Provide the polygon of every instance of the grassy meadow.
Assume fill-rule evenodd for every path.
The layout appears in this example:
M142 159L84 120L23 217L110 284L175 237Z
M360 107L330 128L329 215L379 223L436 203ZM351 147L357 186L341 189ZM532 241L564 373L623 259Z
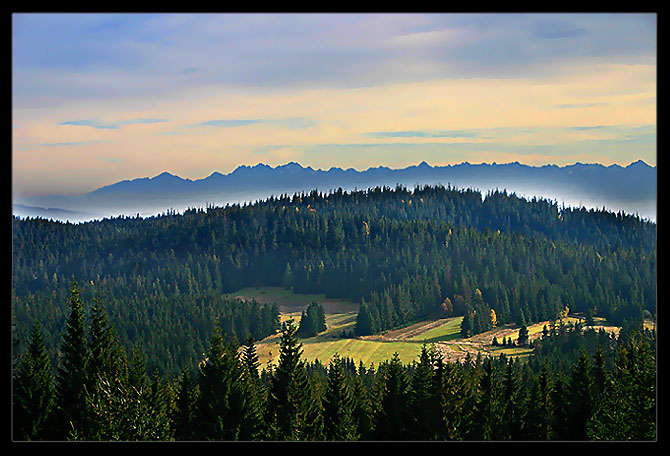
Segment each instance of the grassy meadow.
M319 302L325 309L327 330L314 337L301 340L304 358L309 361L319 360L327 365L336 353L343 357L348 357L367 366L391 359L395 352L405 364L417 360L423 344L434 344L447 361L461 360L469 354L474 357L479 353L492 356L506 355L524 358L532 354L532 349L525 347L512 347L495 346L491 344L495 336L500 344L503 337L517 340L519 328L508 325L465 339L460 338L460 327L463 317L456 317L421 321L409 326L377 335L354 338L341 338L342 331L350 332L354 330L359 304L349 300L328 298L323 294L297 294L279 287L248 287L230 295L244 299L254 299L262 303L277 303L281 314L279 319L283 322L292 319L299 324L302 311L312 302ZM279 334L257 341L257 351L262 368L269 363L276 364L279 356ZM545 324L549 327L549 322L542 322L528 326L530 340L540 337ZM597 319L596 324L608 331L616 332L619 328L607 326L605 320ZM563 319L564 324L578 322L580 318L569 316Z

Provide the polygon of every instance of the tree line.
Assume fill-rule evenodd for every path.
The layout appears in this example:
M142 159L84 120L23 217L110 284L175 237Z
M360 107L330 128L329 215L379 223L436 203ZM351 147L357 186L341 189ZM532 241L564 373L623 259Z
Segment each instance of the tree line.
M83 302L75 282L70 289L68 320L60 340L58 364L53 369L38 321L33 322L27 350L15 360L13 383L13 436L15 440L157 441L186 440L298 441L453 440L656 440L655 332L636 326L624 327L618 336L576 325L548 327L535 347L537 355L525 362L508 356L468 358L461 362L445 362L435 347L423 345L419 359L404 365L396 355L374 367L336 356L326 366L319 362L307 363L302 357L302 345L297 336L298 326L291 320L281 327L279 361L261 370L252 337L241 346L217 324L194 375L187 367L171 378L148 373L142 350L125 351L102 303L95 299L90 309Z

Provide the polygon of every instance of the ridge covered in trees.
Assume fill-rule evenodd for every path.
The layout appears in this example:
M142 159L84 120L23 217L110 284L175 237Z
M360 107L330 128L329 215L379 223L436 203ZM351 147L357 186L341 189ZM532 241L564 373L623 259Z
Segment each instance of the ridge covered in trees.
M243 343L250 335L259 340L277 330L278 308L237 301L224 295L248 286L283 286L297 293L323 293L330 298L345 298L361 303L354 335L374 334L425 318L464 315L466 337L510 322L520 326L554 318L566 309L604 318L616 325L656 313L656 224L624 213L561 207L549 200L521 198L505 191L481 192L441 186L406 188L399 186L347 192L340 190L274 196L258 203L198 209L146 218L120 217L76 225L39 219L13 219L12 298L16 337L26 338L34 320L39 321L45 342L53 348L66 324L68 284L73 276L81 282L81 297L105 302L123 347L142 346L150 369L173 375L188 365L194 370L217 320L223 322L225 337ZM50 359L57 361L54 348Z

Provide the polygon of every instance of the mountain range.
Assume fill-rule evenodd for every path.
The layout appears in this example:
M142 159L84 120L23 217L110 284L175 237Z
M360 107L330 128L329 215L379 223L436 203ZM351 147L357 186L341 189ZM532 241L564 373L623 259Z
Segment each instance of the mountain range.
M119 215L152 215L171 209L178 211L191 207L249 202L275 195L306 191L317 189L324 192L339 188L350 190L385 185L389 186L402 185L412 188L416 185L449 185L461 188L474 188L485 192L492 189L503 189L521 196L547 198L572 207L600 208L637 214L644 218L655 220L657 187L656 169L639 159L627 166L577 163L565 166L547 165L538 167L521 164L517 162L504 164L471 164L467 162L455 165L431 166L425 162L402 169L393 169L381 166L362 171L333 167L327 170L304 167L294 162L274 167L260 163L254 166L241 165L229 174L214 172L206 178L193 180L165 172L151 178L147 177L117 182L80 196L53 196L38 198L13 199L13 214L20 216L36 216L74 222Z

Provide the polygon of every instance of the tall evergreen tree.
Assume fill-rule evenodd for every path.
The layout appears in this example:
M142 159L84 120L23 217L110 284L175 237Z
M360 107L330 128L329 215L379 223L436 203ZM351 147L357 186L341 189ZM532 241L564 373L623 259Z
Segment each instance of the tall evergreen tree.
M360 305L356 320L355 329L355 335L360 336L369 335L375 333L378 329L378 325L373 316L372 312L370 311L369 304L363 300Z
M302 345L296 337L297 328L293 320L289 320L282 329L280 340L280 355L278 365L274 369L269 392L267 421L270 427L270 439L275 440L305 440L308 433L308 418L310 412L312 393L305 367L302 358Z
M405 369L399 358L397 351L388 363L386 363L382 372L381 385L382 385L380 406L376 414L375 421L375 426L377 439L382 440L404 440L408 439L407 430L409 423L408 415L409 409L409 383Z
M97 405L101 397L99 390L101 381L113 387L127 381L127 361L125 352L119 343L117 334L109 322L107 313L102 307L99 300L95 297L91 318L90 336L88 340L89 348L89 355L86 368L86 393L87 415L86 424L87 428L83 430L87 439L96 440L105 438L98 432L106 426L99 421L110 420L100 413L102 409ZM120 391L114 387L115 392Z
M517 343L520 346L525 346L528 342L529 338L529 334L527 326L524 323L520 328L518 336Z
M553 385L551 379L551 374L548 363L545 361L536 377L527 400L526 413L524 417L524 440L551 440L554 436L554 432L552 427L553 415L553 406L552 397Z
M248 338L245 344L241 359L243 370L243 379L245 390L245 405L239 439L242 440L265 440L267 432L264 419L265 415L267 393L264 386L261 381L258 370L260 364L257 356L255 344L253 338Z
M127 361L125 353L119 342L118 336L109 321L108 313L101 305L100 301L95 297L93 307L91 313L91 322L89 342L89 357L87 367L87 376L90 382L94 382L101 376L106 376L112 381L121 381L127 373Z
M602 398L592 418L587 424L587 435L594 440L656 440L656 385L655 352L652 345L653 340L638 333L632 335L629 341L623 346L619 350L612 375L608 378Z
M357 426L354 420L354 401L345 374L342 361L337 353L329 364L328 371L328 381L324 404L324 420L326 440L346 441L355 440L359 437L357 431Z
M174 430L174 436L175 440L183 440L187 441L193 439L195 434L194 423L194 418L196 398L196 390L191 378L190 372L188 368L184 368L180 377L179 386L177 396L175 412L172 417L172 426Z
M587 432L587 423L593 413L593 393L592 376L590 359L585 350L582 350L579 359L572 369L571 374L567 401L569 405L568 420L568 433L565 439L583 441L588 439Z
M204 440L235 440L239 439L241 419L243 411L243 395L242 372L236 348L230 344L226 344L220 327L216 327L210 339L210 347L206 358L201 364L198 384L200 390L197 407L197 427L199 439Z
M69 312L61 347L61 361L57 371L56 380L56 398L55 429L54 439L58 440L65 439L72 433L76 433L80 438L84 438L85 420L86 413L85 396L87 376L87 367L88 351L83 303L80 298L80 292L77 282L73 280L70 289Z
M439 417L435 416L433 405L436 401L436 396L434 388L434 377L435 373L434 362L434 356L424 343L419 356L419 362L415 365L414 372L411 379L410 398L410 411L411 421L409 425L412 437L417 440L425 440L434 439L436 432L435 425Z
M505 430L501 439L520 440L522 436L522 412L521 410L523 397L522 392L523 385L521 375L518 366L518 361L514 358L510 358L506 366L503 383L503 397L504 409L502 417L503 425Z
M47 438L46 427L54 406L53 375L49 355L44 342L39 323L36 319L32 327L30 340L27 352L21 357L16 367L13 388L13 435L15 440L41 440Z
M362 376L365 375L361 361L361 366L359 366L358 373L354 376L352 392L353 406L352 417L356 425L356 432L360 440L372 440L373 436L373 430L372 413L368 396L368 392L364 384Z
M497 366L491 357L487 357L483 360L482 367L482 374L479 381L479 388L478 397L474 414L475 433L474 440L500 440L502 437L502 427L503 408L501 398L501 386L498 376Z

